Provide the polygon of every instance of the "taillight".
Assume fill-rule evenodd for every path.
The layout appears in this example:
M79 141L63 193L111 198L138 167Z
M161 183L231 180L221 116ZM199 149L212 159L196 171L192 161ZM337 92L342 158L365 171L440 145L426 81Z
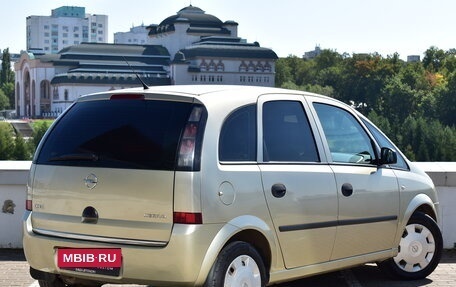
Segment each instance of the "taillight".
M28 211L32 211L32 209L33 203L31 199L27 199L26 202L26 210Z
M192 111L185 127L180 143L178 157L178 162L177 164L178 170L194 170L197 158L196 152L198 151L198 140L202 132L202 120L204 108L200 106L195 106Z
M202 213L181 212L180 212L174 212L173 218L173 222L177 224L202 224Z

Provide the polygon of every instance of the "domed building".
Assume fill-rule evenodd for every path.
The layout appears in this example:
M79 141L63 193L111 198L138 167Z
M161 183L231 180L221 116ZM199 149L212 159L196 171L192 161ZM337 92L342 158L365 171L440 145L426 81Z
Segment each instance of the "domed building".
M155 45L162 45L167 48L172 58L170 66L171 79L173 84L232 84L266 86L275 86L275 62L278 57L272 49L260 47L259 43L249 43L244 39L238 37L237 32L238 23L231 21L223 21L197 7L191 5L178 11L176 15L168 17L159 24L149 26L149 43Z
M16 113L18 117L56 117L78 97L84 94L137 86L141 85L135 74L139 75L147 85L218 84L229 85L234 84L241 85L274 86L276 53L270 49L261 47L257 42L249 43L237 35L238 22L230 21L223 21L197 7L191 5L184 8L155 25L144 26L144 33L148 35L146 44L138 45L123 42L115 38L115 44L85 43L67 47L55 54L47 54L29 51L22 53L19 61L15 63L16 85ZM123 38L127 39L125 33L121 33ZM135 29L135 35L139 32Z

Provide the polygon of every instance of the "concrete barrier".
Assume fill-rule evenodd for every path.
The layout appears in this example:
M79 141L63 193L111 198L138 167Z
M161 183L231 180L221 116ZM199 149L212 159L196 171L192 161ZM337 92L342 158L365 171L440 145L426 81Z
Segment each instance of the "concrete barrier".
M22 217L25 211L26 189L26 183L31 162L29 161L0 161L0 204L2 207L0 214L0 248L22 248ZM441 227L443 232L444 244L444 248L455 248L456 242L456 162L418 162L417 165L422 169L427 172L434 182L438 193L440 205Z
M26 190L26 184L31 163L30 161L0 161L0 204L1 208L0 217L0 248L22 248L22 228L21 224L23 215L25 210Z

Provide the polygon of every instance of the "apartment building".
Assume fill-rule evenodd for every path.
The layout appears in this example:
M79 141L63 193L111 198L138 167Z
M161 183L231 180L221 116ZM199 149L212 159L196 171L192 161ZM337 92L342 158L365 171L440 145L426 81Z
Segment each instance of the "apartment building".
M28 16L26 19L26 46L27 51L34 50L41 50L46 54L54 54L66 47L73 45L77 45L84 42L101 43L108 43L108 15L89 14L85 12L85 7L64 6L52 10L51 16Z

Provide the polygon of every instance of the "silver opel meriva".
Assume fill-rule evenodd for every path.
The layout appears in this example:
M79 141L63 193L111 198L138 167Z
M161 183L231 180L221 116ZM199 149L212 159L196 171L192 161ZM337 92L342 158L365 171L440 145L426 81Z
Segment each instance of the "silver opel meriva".
M374 261L391 276L407 280L425 278L435 269L441 257L442 237L438 224L438 202L433 184L429 177L409 162L387 137L366 118L347 105L330 98L314 94L282 89L239 86L167 86L105 92L81 97L59 117L44 137L35 155L28 182L27 209L24 219L24 248L32 277L39 280L40 286L100 286L106 283L149 284L155 286L263 286Z

